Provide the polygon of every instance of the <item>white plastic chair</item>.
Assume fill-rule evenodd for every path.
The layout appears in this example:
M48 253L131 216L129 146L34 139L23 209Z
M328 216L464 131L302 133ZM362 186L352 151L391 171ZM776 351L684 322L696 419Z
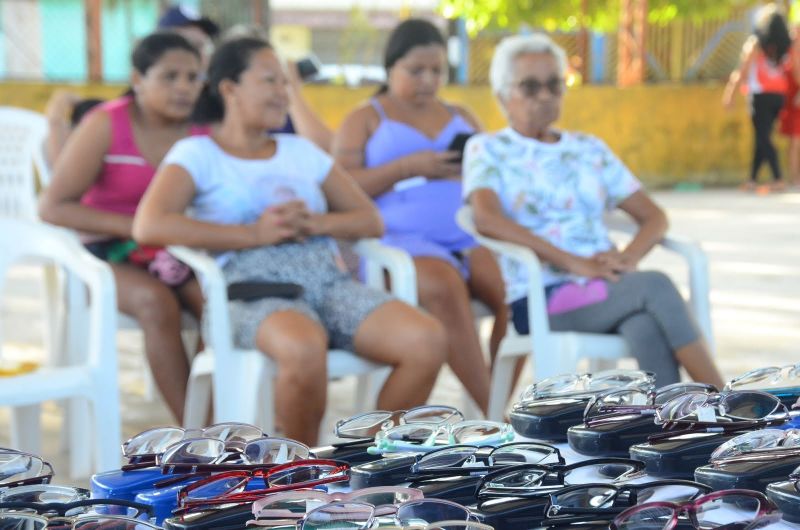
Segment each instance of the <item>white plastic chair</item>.
M542 270L540 261L533 251L525 247L481 235L474 225L471 206L462 206L457 213L457 223L467 232L474 236L479 243L495 253L516 261L527 269L530 283L528 289L528 310L530 335L519 335L511 323L504 339L500 345L492 374L488 418L494 420L502 420L508 398L515 363L518 358L532 353L531 359L536 378L540 380L557 374L574 372L580 359L615 361L630 355L626 343L618 335L574 332L557 332L550 329L544 290L542 284ZM707 258L699 246L688 241L668 237L659 242L662 247L682 257L687 262L689 273L690 305L709 346L713 350L713 344L710 314L708 268Z
M116 347L114 337L116 313L116 300L113 276L109 267L86 251L67 231L32 221L0 219L0 273L4 282L9 269L15 263L32 258L53 263L68 274L80 279L89 289L87 305L79 310L87 313L88 328L80 331L87 337L87 349L67 356L73 362L57 366L46 364L34 372L0 378L0 405L12 406L12 446L34 453L40 451L40 402L70 398L71 415L87 418L87 403L91 405L92 413L87 429L70 429L71 476L88 476L92 455L96 472L119 467L119 445L121 441Z
M193 268L200 281L206 300L202 330L205 348L193 359L184 412L184 427L197 428L205 424L213 393L214 421L239 421L260 425L265 432L272 433L274 429L274 409L268 405L273 401L276 364L259 350L245 350L234 347L229 320L226 284L220 268L211 256L183 247L169 247L170 253ZM400 299L413 302L416 296L416 273L411 259L405 252L387 247L375 240L361 240L353 248L367 263L366 275L368 284L383 289L385 270L392 279L392 292ZM356 405L362 409L373 407L377 392L390 371L390 367L372 362L342 350L330 350L327 357L328 377L332 379L353 375L361 377L357 386Z
M38 219L36 194L37 182L35 169L39 173L42 184L49 182L49 172L44 156L43 147L48 128L46 118L41 114L28 110L11 107L0 107L0 217L34 220Z

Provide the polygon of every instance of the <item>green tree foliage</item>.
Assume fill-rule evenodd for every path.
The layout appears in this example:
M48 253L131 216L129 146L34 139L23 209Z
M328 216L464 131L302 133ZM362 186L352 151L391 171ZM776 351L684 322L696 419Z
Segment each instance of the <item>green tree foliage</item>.
M473 35L481 30L501 28L515 30L523 25L551 30L574 31L582 26L599 31L615 30L619 22L621 0L440 0L439 11L448 18L463 17L466 21L468 31ZM757 0L648 0L648 18L651 23L666 24L672 20L681 18L698 21L724 18L740 7L760 4Z

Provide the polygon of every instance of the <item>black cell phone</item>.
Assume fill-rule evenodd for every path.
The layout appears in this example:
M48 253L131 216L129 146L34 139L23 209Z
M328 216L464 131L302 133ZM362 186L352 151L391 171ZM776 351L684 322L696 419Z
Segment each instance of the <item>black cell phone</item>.
M295 299L300 297L303 293L303 287L298 284L283 282L244 281L229 284L227 289L228 299L232 301L236 300L241 301L253 301L265 298L276 298Z
M298 73L302 80L307 80L319 73L320 67L319 59L313 54L302 59L296 63Z
M448 147L448 151L458 151L460 155L456 158L451 159L451 161L456 162L461 162L463 158L463 154L465 147L466 143L473 133L458 133L453 139Z

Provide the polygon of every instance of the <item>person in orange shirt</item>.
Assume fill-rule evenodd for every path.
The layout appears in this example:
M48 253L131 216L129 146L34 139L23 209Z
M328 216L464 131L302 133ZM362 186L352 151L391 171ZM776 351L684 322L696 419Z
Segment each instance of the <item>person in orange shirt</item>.
M784 16L775 4L768 4L759 10L756 19L754 34L744 43L740 67L732 73L726 86L723 97L723 103L726 108L731 108L736 90L744 84L747 90L751 116L755 132L755 143L749 181L742 186L746 189L755 189L759 170L765 160L771 168L774 189L784 189L777 151L772 143L771 136L774 124L782 108L789 87L786 72L791 41L787 24Z

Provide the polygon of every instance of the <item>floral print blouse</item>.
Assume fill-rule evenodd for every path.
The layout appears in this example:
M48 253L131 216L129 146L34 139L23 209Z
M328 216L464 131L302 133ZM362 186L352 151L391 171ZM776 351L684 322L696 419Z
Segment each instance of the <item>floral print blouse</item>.
M641 183L601 140L587 134L564 132L556 143L546 143L524 136L509 128L493 133L484 133L473 136L466 146L463 164L465 200L476 189L490 189L498 195L506 215L538 236L565 251L585 258L613 247L602 215L640 189ZM515 263L501 257L500 263L506 283L508 302L526 297L528 283L526 270ZM543 273L545 286L571 281L586 281L545 263Z

